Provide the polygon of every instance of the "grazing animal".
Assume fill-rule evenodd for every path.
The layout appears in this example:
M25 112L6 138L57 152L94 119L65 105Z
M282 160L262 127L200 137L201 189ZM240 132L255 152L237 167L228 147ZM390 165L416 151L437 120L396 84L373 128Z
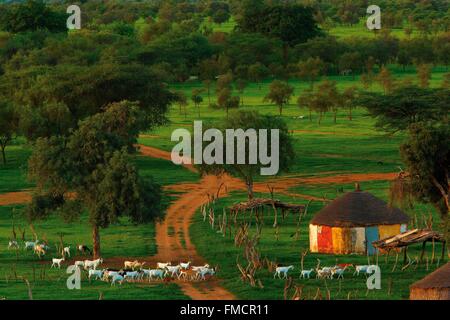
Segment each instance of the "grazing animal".
M302 270L301 273L300 278L306 279L307 277L309 280L312 273L313 271L314 273L314 269L309 269L311 270Z
M289 271L289 270L294 269L294 266L292 265L285 267L277 267L275 272L274 275L274 279L278 274L278 276L281 280L281 273L285 274L284 275L283 277L286 279L287 279L287 275Z
M92 269L96 270L99 265L103 263L103 259L101 258L91 261L89 260L85 260L84 263L84 267L87 271L87 269Z
M124 279L132 279L134 280L139 278L140 276L140 272L136 271L128 271L130 272L126 272L124 276Z
M181 270L178 276L178 279L183 279L184 281L191 280L191 281L197 279L199 274L198 273L198 272L191 269L186 269L188 270Z
M17 241L15 240L10 240L8 246L8 250L10 250L12 248L19 249L19 245Z
M76 261L75 260L74 265L79 268L83 268L84 266L84 261Z
M104 270L98 270L90 269L88 272L88 278L91 279L91 277L95 276L96 279L101 280L103 278Z
M370 266L368 265L358 265L355 267L355 271L353 275L355 275L359 276L361 274L359 273L366 274L367 274L367 271Z
M64 247L62 253L63 256L67 254L69 257L71 256L70 251L70 246L66 246L68 247Z
M338 267L337 268L333 268L331 272L331 278L333 278L335 274L336 275L338 276L337 279L344 279L344 274L346 267L342 268Z
M189 269L191 262L192 261L188 261L187 263L180 262L179 266L180 265L182 269L186 270Z
M203 269L211 267L208 265L210 264L206 264L203 266L192 266L192 268L190 268L194 271L197 271Z
M115 285L116 282L118 282L121 286L124 280L124 276L123 276L119 274L116 274L112 275L112 277L111 286Z
M150 269L149 271L148 269L148 274L149 280L153 280L153 278L158 278L162 280L164 277L164 270L158 269Z
M331 279L332 272L332 268L330 267L325 267L321 269L316 269L316 278L319 279L324 279L329 278Z
M142 270L144 265L147 263L145 262L141 262L143 263L138 262L134 264L132 268L134 270Z
M124 268L127 269L132 269L135 263L139 263L138 262L137 260L133 261L124 261Z
M204 277L209 274L209 275L213 276L215 274L215 270L212 268L204 268L197 271L197 277L203 280L207 279Z
M36 253L41 259L41 256L45 255L46 253L45 249L41 246L40 245L36 245L34 248L35 255Z
M24 244L24 249L26 250L30 249L34 249L35 247L38 243L38 241L33 242L31 241L26 241Z
M171 266L169 264L166 268L166 276L169 272L173 278L173 276L178 276L179 273L181 269L181 266L179 265L175 266Z
M54 258L53 257L52 262L51 268L54 267L58 266L58 268L61 268L61 263L66 259L62 258L60 259Z
M87 245L80 244L77 246L77 250L82 254L90 253L88 254L92 255L92 251L91 250Z
M163 263L158 262L157 264L157 268L161 269L165 269L172 264L170 263L172 262Z

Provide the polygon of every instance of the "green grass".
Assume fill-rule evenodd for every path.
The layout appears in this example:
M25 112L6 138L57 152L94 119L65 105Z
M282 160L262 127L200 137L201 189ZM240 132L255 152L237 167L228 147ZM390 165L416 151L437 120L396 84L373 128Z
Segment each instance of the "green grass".
M12 145L6 147L6 155L7 161L6 165L0 162L0 193L12 192L21 190L26 189L32 187L31 183L27 181L27 159L31 153L29 149L24 145Z
M186 299L184 295L176 285L156 284L125 284L121 287L111 288L109 284L98 281L88 282L85 274L82 275L81 290L68 290L66 286L67 275L64 267L60 270L50 269L50 258L59 256L54 249L59 240L59 234L63 234L65 245L71 245L73 256L76 243L91 243L91 232L87 219L87 215L83 215L79 221L68 224L56 217L52 217L45 221L37 222L33 224L40 240L48 240L51 249L42 260L29 251L19 250L7 250L7 244L12 235L13 214L18 238L20 238L19 228L26 231L25 239L30 240L34 238L29 226L20 215L20 207L5 206L0 208L0 298L15 299L28 299L27 287L20 277L28 279L31 284L34 299L98 299L101 292L104 299ZM119 223L101 231L102 256L107 258L118 257L125 257L130 258L154 255L157 249L154 241L155 231L154 224L141 225L135 226L126 219L121 219Z
M264 225L258 247L262 258L267 258L282 265L294 265L295 268L291 274L295 284L303 287L303 298L312 299L320 288L322 296L326 298L328 288L332 299L346 299L350 293L350 299L407 299L409 295L409 286L435 269L437 264L429 265L428 271L425 264L420 266L416 270L414 265L404 271L400 270L403 262L401 254L396 270L392 271L396 257L392 253L389 257L379 256L378 260L382 273L381 279L382 283L381 290L367 291L365 276L353 277L351 270L346 273L343 280L300 280L300 253L309 248L308 231L308 223L315 213L323 207L322 203L314 202L310 205L308 213L301 223L299 240L295 239L297 215L287 215L285 220L279 219L279 240L275 236L275 230L272 226L273 216L271 209L264 213ZM242 299L283 299L284 280L273 279L273 274L264 268L257 272L257 279L261 280L264 288L254 288L240 280L240 274L236 266L236 261L245 266L247 265L243 256L243 248L234 247L234 238L228 235L224 237L211 228L208 223L203 222L201 215L197 214L190 229L193 241L198 251L210 264L219 266L219 275L223 280L223 285ZM352 255L338 255L308 254L304 261L304 269L314 268L317 264L317 259L321 260L321 266L331 266L338 263L368 264L368 260L366 256ZM222 208L230 206L239 199L244 200L245 194L235 193L230 197L221 199L216 203L216 212L222 212ZM421 246L410 247L408 253L413 259L419 255ZM386 187L377 181L371 185L371 190L378 190L375 194L379 193ZM306 202L277 195L278 199L299 203ZM240 215L237 223L252 220L248 213L246 216ZM427 256L431 258L431 249L428 245ZM376 256L370 258L370 263L375 263ZM255 224L253 223L251 234L255 233ZM440 244L436 252L440 256ZM389 293L389 284L392 280L392 286ZM312 190L318 186L309 186ZM345 186L346 190L350 190L350 186ZM317 190L314 195L321 194Z
M388 137L374 128L374 121L364 109L353 110L353 121L348 120L346 110L339 110L336 125L329 113L319 126L317 114L312 114L312 122L308 118L308 110L300 109L295 103L299 94L310 85L305 82L291 79L289 83L295 87L295 95L288 106L284 108L283 117L292 132L297 159L288 176L322 176L346 173L397 172L399 166L403 166L397 149L405 137L399 135ZM48 270L48 263L42 264L33 254L20 251L18 258L14 252L5 249L11 234L13 206L0 207L0 298L27 299L27 290L23 280L15 280L15 272L18 277L24 276L31 281L35 299L97 299L101 291L105 299L129 299L134 298L157 299L169 299L186 298L176 285L141 285L127 284L120 288L110 288L108 284L82 282L82 291L70 291L66 289L64 271ZM274 280L267 270L261 270L258 275L264 285L264 289L252 288L240 281L236 265L236 257L242 253L242 248L236 248L232 239L222 236L202 221L200 215L196 215L191 230L191 236L200 254L211 264L220 266L219 277L223 279L223 285L242 299L279 299L283 297L284 281ZM339 281L294 281L304 286L304 297L311 298L320 286L322 295L326 295L326 285L330 289L332 298L345 300L350 291L351 298L362 299L404 299L408 297L408 286L434 269L435 265L426 270L425 266L400 271L390 272L395 259L391 256L386 264L380 256L380 265L382 269L382 290L366 292L365 280L348 277L339 285ZM259 247L262 255L283 264L295 264L294 277L298 279L300 251L308 248L307 223L324 204L313 201L307 217L302 222L299 240L295 241L292 236L296 230L294 217L290 216L281 223L278 242L270 222L272 218L268 216ZM119 223L101 231L102 254L105 258L149 256L156 253L154 224L135 226L124 219ZM29 189L34 186L26 180L26 164L31 150L21 140L7 148L8 164L0 167L0 193ZM53 246L58 239L58 234L63 233L66 244L91 243L91 236L87 216L83 215L79 221L67 224L55 217L33 224L40 238L47 238ZM162 185L198 181L199 176L168 161L139 156L133 158L142 176L152 179ZM197 111L190 103L186 116L173 105L169 113L169 124L147 133L139 138L139 143L169 151L177 143L169 141L172 131L178 128L192 129L193 120L198 120ZM263 101L271 80L265 80L262 85L251 83L245 92L244 110L257 110L263 114L278 115L278 108ZM341 194L340 188L345 192L353 189L353 183L340 185L301 185L291 188L291 192L333 199ZM321 259L323 265L333 265L337 262L367 263L367 258L353 255L347 256L308 255L305 261L305 269L315 266L317 257ZM361 183L362 188L386 200L389 184L385 181ZM219 121L225 117L224 110L212 110L206 106L208 99L204 94L204 102L201 106L201 120ZM222 208L245 199L245 194L233 192L229 197L219 200L216 212L222 212ZM359 77L329 77L336 81L340 89L353 85L360 86ZM403 69L396 66L389 66L397 79L416 77L414 68ZM433 208L418 204L410 213L419 217L432 211L436 227L439 220ZM200 83L171 84L171 89L182 90L190 97L192 89L202 87ZM430 84L437 88L441 83L446 68L436 67ZM26 239L33 239L29 227L21 217L17 216L15 225L27 229ZM296 203L305 203L305 201L276 194L277 198ZM389 279L393 281L392 293L388 296L387 291ZM412 257L417 256L419 248L415 247L409 252ZM164 203L168 204L174 195L164 195ZM46 278L40 279L41 268L45 269ZM381 88L374 84L372 90L380 92ZM217 98L212 94L212 102ZM302 114L304 119L297 119Z

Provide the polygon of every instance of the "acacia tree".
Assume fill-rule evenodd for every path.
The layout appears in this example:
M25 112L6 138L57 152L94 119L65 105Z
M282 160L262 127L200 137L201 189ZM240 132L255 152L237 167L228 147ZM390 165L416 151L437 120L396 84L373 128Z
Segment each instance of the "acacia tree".
M393 88L394 82L391 75L390 71L385 67L382 67L382 68L377 78L384 91L384 94L387 94L391 92Z
M298 75L300 78L310 82L311 88L315 87L314 86L314 83L323 73L325 66L324 62L319 58L318 57L314 58L311 57L304 61L300 61L298 64Z
M240 95L241 99L241 105L244 106L244 92L248 85L248 83L245 79L239 78L238 80L237 78L235 85L237 90Z
M204 90L198 89L193 89L192 92L191 99L198 111L198 117L200 117L200 105L203 101L203 97L201 95L203 91Z
M342 107L347 108L348 112L348 118L351 122L353 120L352 111L354 107L354 103L357 98L357 88L356 86L352 86L345 89L340 96L340 100L338 100L342 103Z
M29 178L36 182L37 190L30 205L25 209L29 220L44 219L54 212L61 215L67 220L76 219L83 210L87 210L92 229L93 249L94 257L100 257L100 228L106 228L123 216L127 216L135 223L146 223L159 216L161 211L161 191L159 186L140 178L136 169L130 160L130 154L134 152L139 131L149 127L137 104L124 101L109 105L105 111L87 118L81 122L78 128L66 137L58 136L37 139L33 153L29 160ZM76 195L74 200L69 193Z
M363 98L360 103L366 106L370 114L377 119L377 126L391 133L400 131L407 133L407 141L400 148L402 158L406 165L408 174L400 177L395 181L391 189L393 199L404 199L411 196L418 201L429 203L436 207L448 229L449 195L449 190L450 142L450 133L448 123L448 106L450 102L450 91L446 89L426 89L415 87L407 87L398 89L387 95L372 94Z
M278 106L280 116L282 115L283 107L284 105L288 104L294 92L294 88L287 83L279 80L274 80L270 85L269 89L269 93L265 96L264 101L270 101Z
M245 131L254 129L259 140L260 133L258 129L266 129L268 133L267 142L268 140L268 153L272 152L270 145L271 137L271 129L279 129L279 139L278 143L279 151L279 173L288 171L290 167L294 162L295 156L292 139L286 124L280 117L262 115L255 111L243 111L239 110L230 114L229 118L223 121L220 126L214 125L222 134L225 138L227 129L241 129ZM260 176L260 169L265 166L258 161L256 164L249 164L250 150L249 146L250 142L249 139L245 139L245 164L238 164L237 158L238 156L237 144L235 144L233 164L227 164L225 160L223 164L205 164L199 165L199 169L203 173L219 175L225 173L242 178L246 184L248 199L254 199L253 186L254 180L256 176ZM224 148L223 159L227 159L227 148Z
M298 97L297 102L299 108L306 107L309 111L309 119L311 123L312 121L312 113L313 107L312 103L313 99L313 90L311 89L307 89Z
M181 115L182 111L183 109L185 118L187 117L187 113L186 108L188 104L188 100L184 92L180 91L176 91L178 92L175 92L175 100L177 103L179 107L179 111Z
M321 83L317 87L315 92L312 97L311 104L312 109L319 113L319 119L318 121L320 126L323 117L328 110L333 110L334 116L334 120L336 123L336 116L338 105L338 93L336 83L337 82L326 80Z
M17 134L19 123L19 117L17 113L13 107L5 102L0 102L0 147L2 155L2 160L4 165L6 165L6 155L5 150L7 146L13 139L15 134Z
M431 78L431 69L430 65L426 64L422 64L417 66L417 74L419 81L420 87L423 88L428 88L429 86L429 82Z

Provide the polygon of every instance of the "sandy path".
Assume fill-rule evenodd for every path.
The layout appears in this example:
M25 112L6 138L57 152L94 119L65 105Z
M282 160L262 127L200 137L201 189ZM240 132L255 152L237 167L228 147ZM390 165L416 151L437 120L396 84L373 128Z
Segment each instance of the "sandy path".
M2 194L0 194L0 206L15 205L20 204L27 203L31 201L31 192L27 191L20 191L18 192L13 192Z

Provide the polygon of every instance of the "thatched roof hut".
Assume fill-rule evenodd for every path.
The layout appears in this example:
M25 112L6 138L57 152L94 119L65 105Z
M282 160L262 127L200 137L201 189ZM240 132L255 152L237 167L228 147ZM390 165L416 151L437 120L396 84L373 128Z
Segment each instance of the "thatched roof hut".
M408 223L409 217L398 208L390 207L382 200L367 192L359 191L350 192L335 200L323 209L312 219L311 224L324 225L336 227L362 227L384 225L401 224Z
M450 300L450 261L448 263L427 276L421 280L413 284L410 288L410 300Z
M381 239L389 237L400 233L406 231L406 225L409 221L409 217L399 209L390 207L382 200L367 192L362 192L357 184L355 192L350 192L335 200L316 214L310 223L310 248L311 252L343 254L355 253L366 254L372 254L376 253L376 249L372 246L372 242Z

